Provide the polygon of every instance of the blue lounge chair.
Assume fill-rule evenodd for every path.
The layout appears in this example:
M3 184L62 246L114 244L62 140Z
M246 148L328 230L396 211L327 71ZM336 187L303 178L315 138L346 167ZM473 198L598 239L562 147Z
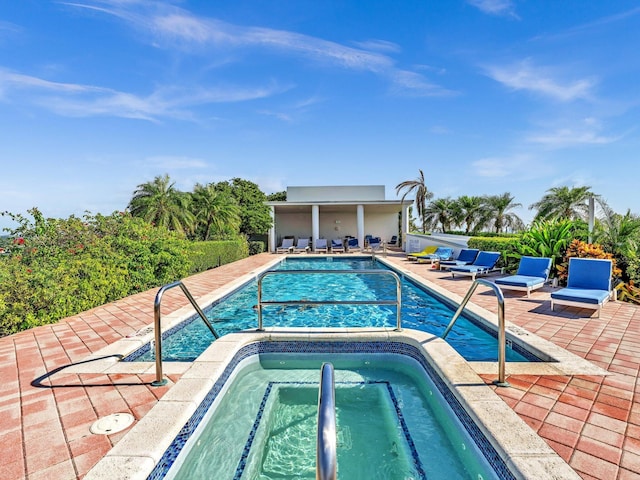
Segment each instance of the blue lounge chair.
M346 251L345 250L342 239L332 239L331 244L331 249L332 253L343 253Z
M301 253L303 252L308 253L310 249L309 243L310 243L308 238L299 238L297 243L295 247L293 247L292 252L293 253Z
M496 279L494 283L498 284L503 289L509 289L513 290L526 291L528 299L530 296L530 292L543 286L548 280L551 268L551 258L543 257L533 257L523 256L520 261L516 274L502 278Z
M371 252L375 252L379 250L382 246L382 242L380 237L372 237L369 241L368 247Z
M388 245L393 245L394 247L397 243L398 239L397 235L393 235L390 240L389 239Z
M567 287L551 293L551 306L552 312L555 304L596 309L598 318L603 305L613 296L611 289L612 261L605 259L569 258Z
M350 252L362 251L362 249L359 245L358 240L357 238L349 238L347 244L347 251Z
M451 259L453 254L453 248L445 247L438 247L434 253L415 256L418 263L429 263L438 262Z
M276 249L276 253L290 253L293 248L294 240L293 238L284 238L281 245Z
M497 270L495 267L501 255L500 252L494 252L480 251L472 264L452 267L449 268L454 278L456 274L461 275L471 276L474 281L477 275L485 275L494 271Z
M321 239L316 239L315 244L315 252L318 253L322 253L320 252L327 253L328 251L327 240L323 238L319 238Z
M476 258L479 252L479 249L461 249L461 250L456 260L448 260L440 261L440 269L443 270L453 266L461 266L471 264Z

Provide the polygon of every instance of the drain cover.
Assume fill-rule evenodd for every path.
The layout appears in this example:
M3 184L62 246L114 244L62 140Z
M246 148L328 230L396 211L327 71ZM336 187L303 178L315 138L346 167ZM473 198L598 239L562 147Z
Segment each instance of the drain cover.
M134 422L134 417L128 413L115 413L99 419L91 425L90 430L92 434L105 434L107 435L119 432L129 427Z

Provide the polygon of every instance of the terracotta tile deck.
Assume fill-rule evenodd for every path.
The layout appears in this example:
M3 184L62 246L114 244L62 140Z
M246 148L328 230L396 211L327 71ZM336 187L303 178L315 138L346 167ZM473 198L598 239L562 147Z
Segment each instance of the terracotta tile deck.
M170 387L150 387L153 375L99 375L66 373L64 367L80 361L104 347L153 323L153 302L156 291L152 290L74 316L55 324L36 328L0 339L0 466L0 479L80 479L127 431L111 435L92 435L88 429L97 418L116 412L128 412L139 420ZM495 389L501 398L585 479L640 479L640 308L620 302L608 303L598 318L590 318L590 311L559 306L552 314L548 300L549 290L533 292L530 299L517 293L505 293L507 320L588 360L610 372L609 376L509 375L511 387ZM187 278L184 282L196 299L217 289L273 259L272 255L262 254ZM465 294L470 285L469 278L451 278L450 274L431 269L429 265L405 261L403 254L389 254L389 260L461 296ZM171 289L163 298L163 315L188 304L181 292ZM492 293L480 286L471 301L493 313L497 310L497 303ZM485 379L489 384L495 375L486 375ZM169 374L170 380L176 381L179 376Z

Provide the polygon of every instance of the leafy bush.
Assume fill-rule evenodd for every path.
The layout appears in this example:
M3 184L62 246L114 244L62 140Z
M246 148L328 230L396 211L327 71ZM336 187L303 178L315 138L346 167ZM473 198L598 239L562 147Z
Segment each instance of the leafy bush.
M549 221L542 221L534 223L530 229L523 233L521 238L519 252L523 255L539 257L548 257L552 259L551 277L555 276L555 266L560 263L570 241L575 238L576 227L574 222L567 220L553 220Z
M249 255L254 255L262 253L266 251L266 246L264 242L260 241L250 241L248 245L249 247Z
M192 242L192 252L191 257L192 265L190 273L195 273L203 271L247 257L249 253L249 248L247 242L242 237L235 240L197 242Z
M512 270L517 263L520 256L518 252L519 242L519 236L511 237L496 236L494 237L472 237L468 242L468 248L476 248L483 251L492 251L501 252L501 258L497 265L500 267L504 267L508 270Z
M9 254L0 255L0 277L3 287L0 291L0 335L5 335L43 324L51 323L94 307L132 294L175 281L188 275L191 269L191 244L179 235L151 225L127 214L114 213L110 216L86 216L82 219L73 216L68 219L45 219L36 208L29 212L34 218L33 224L21 215L10 215L20 226L11 233L14 242L8 248Z

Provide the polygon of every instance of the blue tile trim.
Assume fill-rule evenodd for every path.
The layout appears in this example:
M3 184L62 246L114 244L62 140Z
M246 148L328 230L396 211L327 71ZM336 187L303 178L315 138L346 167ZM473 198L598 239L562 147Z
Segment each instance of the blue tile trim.
M495 472L500 480L515 480L514 476L496 450L437 373L425 359L416 347L400 342L310 342L277 341L273 342L261 342L249 344L238 351L204 399L165 452L159 463L155 467L147 479L162 479L173 464L188 439L198 426L224 385L240 362L254 355L269 353L385 353L404 355L416 360L422 367L449 405L453 412L464 427Z

